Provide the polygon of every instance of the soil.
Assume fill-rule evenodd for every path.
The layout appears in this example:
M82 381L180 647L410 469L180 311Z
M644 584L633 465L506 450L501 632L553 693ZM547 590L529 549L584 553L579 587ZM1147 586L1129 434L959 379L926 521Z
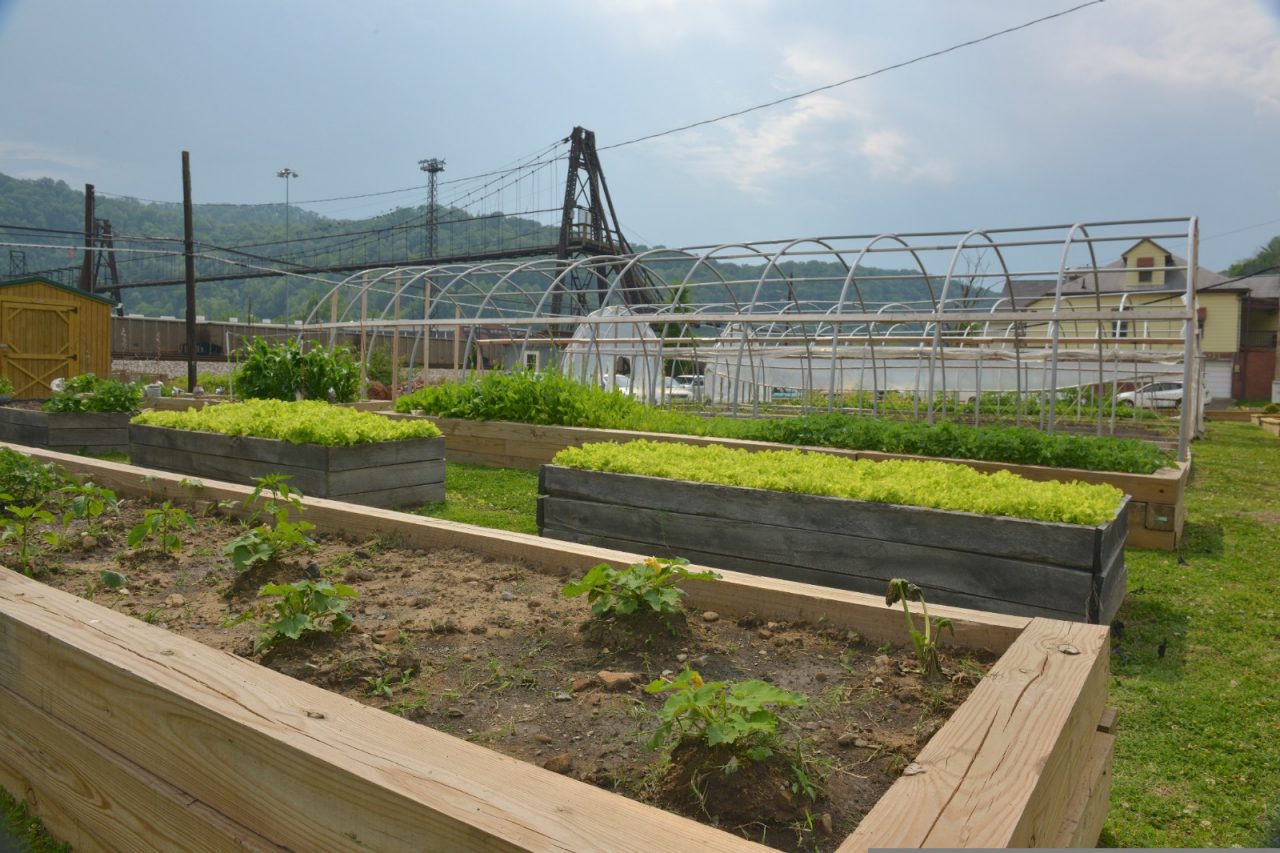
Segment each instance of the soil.
M407 550L388 538L357 542L321 534L316 552L259 569L239 580L222 549L243 527L207 505L195 529L183 530L180 554L125 547L126 533L142 519L144 504L123 500L118 517L107 518L91 536L73 526L69 549L42 552L35 573L44 582L221 649L251 658L257 628L251 622L223 628L225 620L258 606L258 584L325 577L351 585L360 593L347 608L356 621L351 630L278 645L256 657L263 665L417 722L630 797L665 807L783 850L830 850L838 846L969 692L993 659L990 655L943 659L944 679L922 682L911 651L868 645L854 631L693 611L676 623L674 635L658 623L644 631L630 625L592 623L586 598L566 600L559 590L568 579L460 550ZM644 748L667 696L645 694L644 685L689 666L709 680L761 679L808 696L808 704L783 713L782 745L766 763L735 762L721 749L680 745L669 755ZM799 755L818 799L810 799L792 767ZM126 575L125 590L109 590L100 577L107 570ZM4 543L0 564L16 565L13 543Z

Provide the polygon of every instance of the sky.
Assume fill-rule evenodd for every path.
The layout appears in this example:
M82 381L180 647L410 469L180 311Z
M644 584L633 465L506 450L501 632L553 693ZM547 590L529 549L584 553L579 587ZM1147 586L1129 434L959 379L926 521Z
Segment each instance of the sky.
M303 205L323 215L355 218L425 201L419 159L445 158L439 198L449 201L453 181L497 169L536 154L580 125L595 131L610 190L625 232L634 243L675 246L807 236L983 228L1184 215L1201 217L1201 264L1217 270L1252 254L1280 229L1280 0L1110 0L981 44L747 115L611 150L609 146L836 82L1070 8L1085 0L539 0L366 0L218 0L0 0L0 173L94 184L100 192L166 201L181 200L181 150L190 150L195 202L280 203L286 189L275 173L287 165L301 176L289 182L292 201L407 190L399 194ZM557 204L557 181L549 171L534 195ZM524 198L493 199L517 210Z

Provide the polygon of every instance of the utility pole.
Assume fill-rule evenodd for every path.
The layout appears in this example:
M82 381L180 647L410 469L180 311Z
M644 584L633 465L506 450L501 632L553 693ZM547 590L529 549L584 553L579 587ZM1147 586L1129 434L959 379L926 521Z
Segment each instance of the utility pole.
M95 226L95 196L94 185L86 183L85 188L84 229L84 255L80 272L79 287L82 291L88 292L92 289L93 255L92 251Z
M286 229L285 253L287 261L290 249L289 216L290 216L289 187L291 180L300 176L297 172L288 167L284 167L277 172L277 176L285 180L286 194L286 205L285 209ZM285 282L284 317L287 323L289 316L289 304L290 278L286 275Z
M193 211L189 152L184 150L182 154L182 166L184 221L185 287L186 299L186 343L188 363L188 391L193 393L197 380L196 349L195 258L194 254Z
M425 257L434 258L437 254L437 239L438 225L437 202L437 175L445 169L445 160L437 158L419 160L419 168L428 174L428 194L425 231Z

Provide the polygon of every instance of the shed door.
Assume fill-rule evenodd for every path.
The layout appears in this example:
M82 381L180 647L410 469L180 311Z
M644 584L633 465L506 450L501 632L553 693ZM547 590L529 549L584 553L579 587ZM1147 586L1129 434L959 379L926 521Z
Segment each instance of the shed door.
M0 299L0 372L13 381L15 398L46 398L51 394L50 383L54 378L74 376L81 372L76 347L79 330L78 306L73 303Z

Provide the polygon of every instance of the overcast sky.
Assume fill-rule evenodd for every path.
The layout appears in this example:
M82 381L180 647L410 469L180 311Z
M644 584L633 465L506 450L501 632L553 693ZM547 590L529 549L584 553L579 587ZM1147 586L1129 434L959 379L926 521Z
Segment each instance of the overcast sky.
M486 172L533 154L580 125L594 130L601 147L694 122L850 77L1069 8L1084 0L577 0L430 2L423 0L112 0L0 0L0 172L19 177L47 176L113 193L174 202L181 198L180 151L191 151L196 202L280 202L283 165L298 171L291 198L317 199L422 186L419 158L445 157L444 181ZM623 228L634 241L675 246L765 238L1026 225L1168 215L1201 216L1203 264L1217 270L1248 255L1280 229L1280 0L1109 0L1058 19L938 58L728 121L601 153ZM355 217L425 200L416 192L308 206L329 216Z

